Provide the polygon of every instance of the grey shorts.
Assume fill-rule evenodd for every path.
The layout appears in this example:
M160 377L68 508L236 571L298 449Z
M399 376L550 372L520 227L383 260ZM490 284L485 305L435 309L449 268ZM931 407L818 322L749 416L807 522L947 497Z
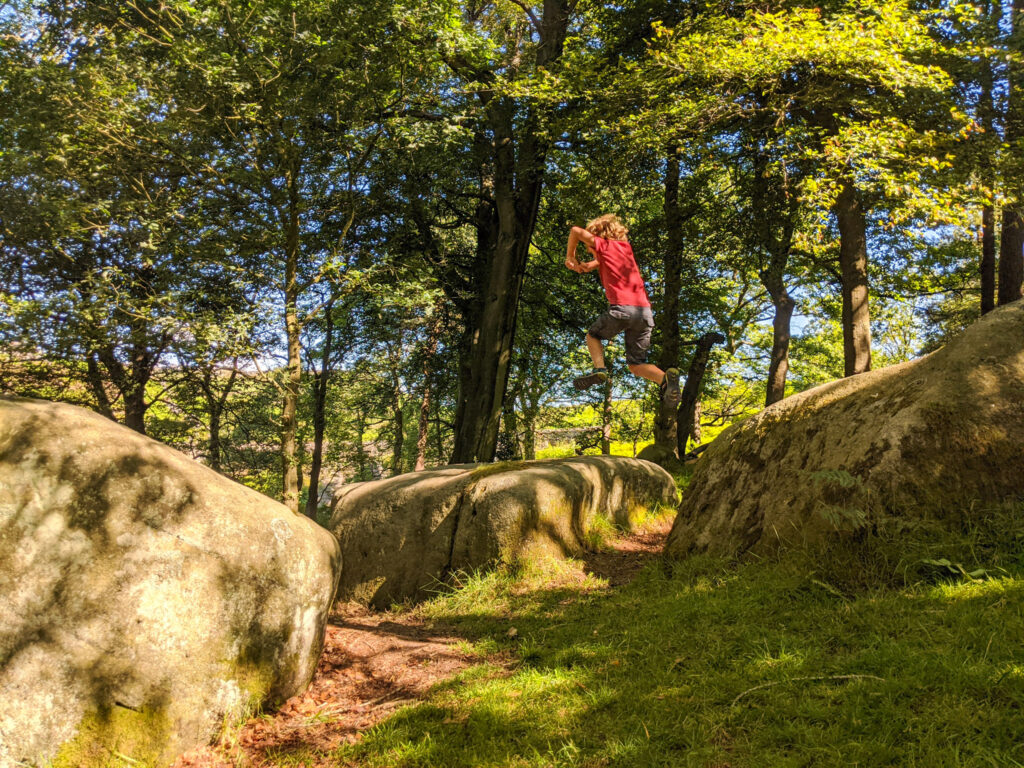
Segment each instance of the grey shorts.
M625 339L626 359L628 364L634 365L646 362L647 353L651 340L651 334L654 323L651 308L646 306L611 305L594 323L588 331L590 335L602 340L609 340L625 330Z

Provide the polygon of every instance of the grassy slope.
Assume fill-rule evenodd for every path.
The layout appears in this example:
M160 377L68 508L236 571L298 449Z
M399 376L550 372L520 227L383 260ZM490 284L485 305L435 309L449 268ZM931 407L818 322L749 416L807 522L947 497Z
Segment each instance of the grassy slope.
M615 590L575 573L492 574L473 578L459 591L438 598L418 610L463 632L481 655L482 664L437 689L429 702L403 710L334 756L340 766L730 766L1024 766L1024 576L1017 537L1008 537L1001 555L966 538L958 543L981 552L998 577L982 581L919 582L898 587L862 588L844 595L819 565L798 557L738 565L698 558L673 567L651 566L629 585ZM302 765L302 753L280 754L278 765ZM918 567L912 580L930 573Z

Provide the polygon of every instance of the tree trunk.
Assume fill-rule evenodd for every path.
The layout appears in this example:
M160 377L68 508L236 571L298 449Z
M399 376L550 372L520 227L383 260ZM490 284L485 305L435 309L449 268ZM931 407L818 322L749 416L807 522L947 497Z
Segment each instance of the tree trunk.
M835 205L840 237L840 262L842 285L842 321L844 340L844 376L850 376L871 370L871 339L868 290L866 232L866 217L852 182L847 180L843 184Z
M1003 305L1022 298L1022 283L1024 283L1024 205L1015 203L1004 207L1002 214L1002 224L998 276L998 304Z
M602 426L601 451L602 455L610 455L612 418L612 381L609 376L604 383L603 389L602 418Z
M981 315L985 314L995 308L996 273L995 226L995 211L992 203L985 203L982 208L981 260L980 269L981 291ZM993 101L993 80L992 63L986 55L981 58L980 78L981 90L978 110L983 129L987 135L993 135L995 107ZM983 161L983 177L985 181L993 182L995 177L991 161L987 159ZM989 14L998 6L994 3L990 3Z
M366 412L362 409L357 409L356 418L357 436L356 445L357 481L362 481L367 479L367 457L364 445L364 437L366 426Z
M1018 168L1008 195L1010 202L1003 208L998 275L998 304L1003 305L1022 298L1022 284L1024 280L1024 181ZM1013 0L1011 15L1011 31L1008 43L1009 51L1017 58L1011 58L1008 68L1008 89L1005 137L1005 143L1015 149L1024 137L1024 67L1019 57L1024 56L1024 0Z
M797 198L789 194L787 177L783 174L773 175L766 150L760 145L753 158L753 176L751 185L754 226L751 233L754 237L752 244L754 250L762 255L760 279L770 296L773 304L773 337L770 364L766 385L765 405L768 406L785 398L785 385L788 372L788 356L791 336L790 325L795 303L789 294L785 281L792 242L797 203Z
M297 430L297 413L301 382L301 326L298 314L299 208L298 173L294 163L287 174L288 201L285 231L285 267L284 304L287 356L287 373L285 382L282 408L281 445L283 484L282 502L291 510L298 513L300 486L296 440Z
M325 331L320 370L314 377L313 388L313 411L314 445L311 459L308 491L305 512L306 516L316 521L319 504L320 482L326 422L326 402L330 377L332 371L333 311L334 296L328 300L324 309L325 315Z
M536 459L536 435L535 412L527 411L523 416L523 458L528 461Z
M982 252L980 268L981 288L981 314L985 314L995 307L996 264L995 241L995 213L992 204L985 204L982 209L982 233L981 240Z
M694 407L694 414L693 425L691 435L693 442L697 445L701 444L702 436L702 428L701 424L702 408L702 401L698 399Z
M524 276L530 238L536 221L536 206L527 221L521 223L516 203L516 169L512 136L512 105L501 98L501 104L491 108L491 123L494 127L494 212L478 223L478 263L483 268L464 347L455 424L455 441L452 462L493 461L500 420L508 379L520 294ZM493 257L488 261L481 256L493 243Z
M87 358L87 380L97 402L97 405L100 413L110 419L116 421L109 398L106 392L103 379L97 362L95 352L89 351Z
M679 297L682 277L683 221L679 203L680 149L674 146L669 148L666 161L664 212L666 232L666 246L663 264L664 293L662 310L658 317L661 335L662 349L659 366L664 370L680 365ZM672 449L676 444L676 420L672 412L659 407L654 420L654 440L657 445Z
M430 389L425 370L424 383L420 405L417 439L417 453L414 471L423 471L426 467L426 450L428 439L429 429Z
M402 473L403 465L404 425L404 414L400 384L396 378L393 392L394 426L393 447L391 465L392 476L396 476Z
M489 86L476 94L484 110L483 121L477 128L477 144L484 188L490 188L493 205L483 203L478 210L476 294L471 304L463 348L452 463L493 460L516 327L518 304L532 235L536 225L550 139L544 120L551 107L528 103L522 123L516 126L516 117L524 112L523 104L510 97L496 95ZM569 0L545 0L541 17L536 23L540 38L534 62L539 69L552 66L562 54L570 13ZM475 82L481 82L481 72L466 72ZM494 75L489 72L482 74L485 81Z
M681 457L686 453L686 444L694 429L694 424L697 420L697 411L696 407L701 395L703 380L713 345L725 342L725 338L721 333L711 332L705 334L698 340L695 351L688 370L677 413L677 455Z
M435 359L441 331L440 309L436 307L434 317L429 327L423 359L422 376L422 392L420 404L417 440L417 453L414 471L420 471L426 468L426 449L428 440L429 422L429 414L431 403L431 385L435 363Z
M776 291L769 290L774 308L772 349L767 381L765 407L784 399L789 360L788 355L791 338L791 321L795 303L780 279Z

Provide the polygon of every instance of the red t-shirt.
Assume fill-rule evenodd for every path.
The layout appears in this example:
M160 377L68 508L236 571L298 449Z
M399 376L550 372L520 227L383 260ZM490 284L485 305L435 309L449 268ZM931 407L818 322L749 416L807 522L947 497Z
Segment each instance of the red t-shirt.
M600 279L605 289L609 304L629 306L650 306L643 282L636 263L631 245L626 240L610 240L595 236L595 249L598 262Z

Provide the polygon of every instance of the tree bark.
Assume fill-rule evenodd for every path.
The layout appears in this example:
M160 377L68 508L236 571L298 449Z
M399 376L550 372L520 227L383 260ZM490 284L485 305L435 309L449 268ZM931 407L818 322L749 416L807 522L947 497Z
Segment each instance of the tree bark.
M694 415L691 436L694 443L700 445L702 438L702 428L701 424L702 408L702 402L699 398L694 406Z
M430 391L429 366L425 361L423 370L424 376L423 387L420 404L417 440L417 453L414 471L423 471L426 467L426 450L429 432L429 414L431 403Z
M283 483L282 501L292 511L298 513L300 488L296 439L297 431L297 413L301 382L301 326L298 314L299 210L298 169L294 160L286 176L288 198L285 227L285 265L284 304L287 356L287 372L284 386L281 434L281 448Z
M531 239L536 225L549 141L543 118L548 108L529 104L523 124L516 128L515 119L524 109L513 97L495 96L490 88L477 93L484 108L484 122L478 129L476 146L489 145L480 167L493 169L484 183L491 188L493 205L480 207L477 228L477 270L476 293L470 309L463 346L452 463L493 460L511 358L519 300ZM535 60L538 68L548 67L560 58L569 23L569 0L545 0L538 25L540 38ZM484 73L485 78L493 78L493 73Z
M326 402L332 368L333 319L333 308L334 298L332 295L325 307L325 331L320 370L314 377L313 388L313 414L314 442L310 468L309 482L305 513L311 520L316 520L319 505L320 483L326 423Z
M610 455L612 418L612 382L610 376L604 383L603 389L602 414L602 426L601 449L602 455Z
M1018 300L1022 297L1022 283L1024 283L1024 206L1015 203L1004 207L1002 214L998 279L998 304L1003 305Z
M980 267L981 291L981 314L983 315L995 308L996 270L995 229L995 214L994 207L990 204L985 204L982 209L982 232L981 239L982 253Z
M791 321L795 306L794 300L790 297L781 277L772 276L761 278L767 286L770 281L774 287L768 288L774 306L772 350L767 380L765 407L784 399L789 360L788 355L791 338Z
M208 466L215 471L221 472L222 468L223 453L221 435L221 421L227 400L237 378L238 370L236 357L233 362L232 370L224 389L218 394L215 389L214 384L216 373L215 364L205 367L200 383L206 402L209 436L207 452L208 456Z
M795 303L788 292L785 281L792 243L797 204L795 196L790 196L786 178L770 178L769 159L765 151L759 149L754 158L753 167L752 196L753 214L756 224L753 229L756 239L752 245L757 252L767 256L767 263L759 274L760 280L768 292L773 304L773 336L769 370L767 377L765 403L766 407L783 399L788 371L788 358L791 336L791 321Z
M1011 201L1003 208L998 275L998 304L1002 305L1018 300L1022 297L1022 284L1024 280L1024 177L1024 173L1018 164L1010 193ZM1016 151L1018 143L1024 140L1024 64L1020 64L1019 57L1024 56L1024 0L1014 0L1011 12L1011 30L1008 46L1016 58L1011 58L1008 68L1008 93L1005 136L1005 143Z
M696 407L701 395L703 381L712 348L715 344L722 343L726 340L722 334L715 332L705 333L698 341L688 370L677 413L677 434L678 438L677 451L679 457L685 456L687 442L693 431L697 416Z
M357 433L356 444L357 481L362 481L367 479L367 457L364 444L364 437L366 426L366 412L362 409L357 409L356 418L356 428Z
M404 441L404 415L400 383L396 377L394 382L393 397L394 419L394 430L391 469L392 476L396 476L402 473L403 465L402 457Z
M113 411L112 406L106 391L95 353L90 351L87 356L87 379L90 386L96 399L98 408L100 413L110 419L116 421Z
M866 216L852 181L845 180L836 201L835 208L840 236L840 264L842 284L842 321L844 340L844 376L850 376L871 370L871 339L868 288L866 230Z
M663 263L663 279L664 285L663 306L658 318L660 328L662 347L660 366L663 370L680 365L679 297L681 291L683 238L683 220L679 203L680 149L674 146L669 148L666 161L664 212L666 232L666 246ZM672 449L676 444L676 420L671 412L659 407L654 420L654 440L657 445Z
M995 211L992 204L986 203L982 208L981 260L980 267L981 293L981 315L985 314L995 307L996 286ZM993 101L993 81L992 62L984 55L981 60L980 80L981 90L978 110L983 129L987 135L993 135L995 107ZM994 174L991 162L987 160L982 162L984 167L983 173L986 181L994 182ZM989 14L993 9L994 3L990 3Z

